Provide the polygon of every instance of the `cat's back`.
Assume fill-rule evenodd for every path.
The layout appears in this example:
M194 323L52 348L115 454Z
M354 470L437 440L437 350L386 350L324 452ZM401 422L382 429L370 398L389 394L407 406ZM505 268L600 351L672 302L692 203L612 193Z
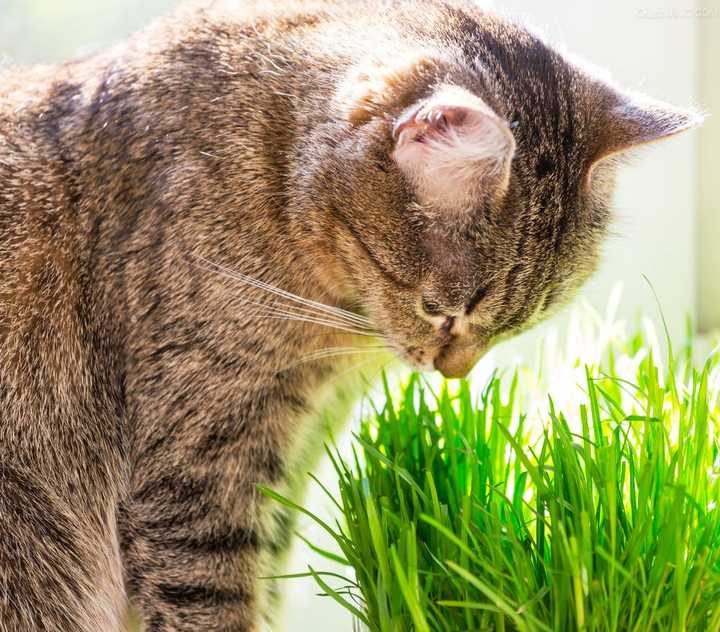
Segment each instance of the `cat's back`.
M64 138L66 129L72 119L71 111L79 101L79 95L64 91L62 86L83 84L80 77L75 75L83 65L75 62L61 65L10 69L0 73L0 338L5 344L8 331L21 332L27 327L35 314L43 314L43 307L53 308L68 289L65 282L69 275L61 274L62 270L70 271L77 239L72 235L73 191L68 169L69 154Z

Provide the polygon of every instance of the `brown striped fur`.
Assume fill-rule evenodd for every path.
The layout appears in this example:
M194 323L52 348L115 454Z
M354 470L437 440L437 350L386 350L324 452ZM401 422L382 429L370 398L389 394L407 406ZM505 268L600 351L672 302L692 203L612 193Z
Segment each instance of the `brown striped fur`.
M489 344L535 322L564 301L592 271L606 227L614 161L599 158L689 126L689 114L651 104L620 118L621 93L565 59L524 29L458 2L288 2L190 7L102 56L54 67L12 71L0 76L0 631L111 632L120 628L127 597L136 606L148 631L256 631L272 609L257 580L288 545L291 516L269 516L255 484L294 488L305 456L323 440L311 424L321 386L338 374L339 360L302 361L312 350L360 344L364 337L265 310L277 297L221 273L234 270L310 299L354 311L333 313L333 321L365 333L364 319L403 357L424 367L431 361L448 375L464 373ZM512 130L516 150L502 195L485 196L472 208L449 214L422 204L392 159L394 120L441 82L461 87L483 99Z

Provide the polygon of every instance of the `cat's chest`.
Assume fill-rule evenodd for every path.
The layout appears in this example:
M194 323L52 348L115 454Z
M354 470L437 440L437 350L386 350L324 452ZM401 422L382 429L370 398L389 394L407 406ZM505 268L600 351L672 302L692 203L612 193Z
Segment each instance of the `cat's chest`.
M307 472L313 470L324 453L326 445L334 438L338 437L356 413L364 393L378 380L382 369L388 362L389 355L379 354L369 362L362 363L356 359L338 364L326 379L317 383L308 396L312 404L308 409L293 420L293 434L286 453L287 469L290 478L300 477L307 480ZM292 487L304 485L302 481L298 481Z

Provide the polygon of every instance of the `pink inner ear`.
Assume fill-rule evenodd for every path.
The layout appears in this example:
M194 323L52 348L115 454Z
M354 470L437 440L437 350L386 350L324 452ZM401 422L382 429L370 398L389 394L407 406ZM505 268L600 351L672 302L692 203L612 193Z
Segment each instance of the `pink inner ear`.
M499 189L507 185L508 170L515 146L514 139L508 127L483 101L464 90L454 88L445 90L422 104L413 106L399 117L393 129L393 137L396 144L393 157L402 171L417 188L422 202L445 209L464 210L472 203L474 198L484 192L497 193Z

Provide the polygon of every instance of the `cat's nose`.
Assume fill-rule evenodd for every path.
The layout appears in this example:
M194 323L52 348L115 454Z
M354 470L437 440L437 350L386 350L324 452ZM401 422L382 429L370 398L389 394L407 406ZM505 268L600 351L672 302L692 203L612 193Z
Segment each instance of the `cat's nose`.
M466 376L482 356L485 350L483 346L474 344L466 345L451 343L441 349L434 360L434 366L445 378L462 378Z

